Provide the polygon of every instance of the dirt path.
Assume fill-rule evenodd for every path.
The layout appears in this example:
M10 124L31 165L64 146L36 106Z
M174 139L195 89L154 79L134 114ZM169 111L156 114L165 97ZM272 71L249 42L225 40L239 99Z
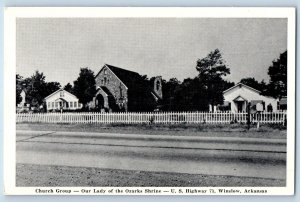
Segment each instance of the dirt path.
M222 186L220 187L241 186L250 187L254 186L267 187L275 187L285 186L285 181L272 179L225 176L201 175L185 174L158 172L135 171L112 169L88 168L78 167L56 166L43 165L21 164L17 164L17 186L45 186L49 187L54 186L60 187L61 186L87 186L96 187L100 186L121 187L193 187Z

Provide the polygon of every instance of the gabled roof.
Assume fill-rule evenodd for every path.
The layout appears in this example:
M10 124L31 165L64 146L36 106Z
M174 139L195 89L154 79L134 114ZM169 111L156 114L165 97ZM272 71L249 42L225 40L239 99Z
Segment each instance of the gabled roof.
M102 70L106 67L111 70L112 73L115 74L118 79L128 88L134 87L137 83L138 82L139 84L142 80L142 77L136 72L131 71L114 66L113 65L105 64L100 70L95 77L97 77Z
M106 64L106 65L121 81L129 88L131 88L138 84L141 84L143 81L141 76L136 72L131 71L123 69L121 69L121 68Z
M45 100L57 93L61 91L63 91L76 98L77 100L78 98L77 97L69 92L62 88L59 89L51 94L44 98Z
M238 83L234 86L222 92L224 93L224 94L230 91L235 88L240 87L244 87L256 92L260 94L262 92L251 87L239 82L240 83Z
M247 101L247 99L246 99L239 95L240 96L238 96L234 99L232 100L237 101Z
M136 95L139 96L146 96L150 95L155 96L158 100L159 98L159 97L154 91L150 85L143 79L141 75L136 72L131 71L114 66L113 65L105 64L97 74L95 77L97 77L100 73L105 67L109 69L125 86L130 91L134 91L139 92L140 95ZM101 86L102 90L106 92L107 93L109 93L109 90L103 89L107 87Z
M113 96L111 92L106 88L108 87L102 86L99 87L105 92L107 96Z

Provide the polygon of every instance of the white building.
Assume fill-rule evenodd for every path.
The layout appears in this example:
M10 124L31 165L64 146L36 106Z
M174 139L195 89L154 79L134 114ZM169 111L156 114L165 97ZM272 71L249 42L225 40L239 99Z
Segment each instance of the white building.
M23 112L28 112L30 109L30 104L26 103L26 94L25 90L22 90L20 94L20 95L22 99L22 100L17 106L17 111L18 113Z
M72 110L81 109L82 107L82 105L79 101L77 97L67 91L63 89L59 89L45 98L46 103L47 111L55 111L63 109L64 110Z
M17 105L20 107L24 107L26 103L25 98L26 100L26 94L24 90L22 90L20 94L20 95L22 99L22 101Z
M278 101L280 100L271 97L260 95L261 92L244 84L240 83L239 83L234 86L228 89L223 92L224 98L224 106L228 106L231 112L246 112L248 103L252 104L251 105L251 110L256 110L256 105L260 102L263 106L263 110L266 111L273 111L273 112L278 110Z

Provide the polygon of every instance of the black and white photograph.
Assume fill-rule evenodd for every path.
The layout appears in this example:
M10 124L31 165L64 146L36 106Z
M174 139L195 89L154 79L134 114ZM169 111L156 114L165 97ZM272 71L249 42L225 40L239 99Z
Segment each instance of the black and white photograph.
M290 195L294 193L295 117L295 10L291 8L87 8L83 9L59 8L13 8L7 11L6 27L15 32L5 32L8 38L5 68L7 77L5 83L12 86L6 91L8 98L4 114L8 118L5 136L6 144L5 152L6 190L8 194L121 195L275 195Z

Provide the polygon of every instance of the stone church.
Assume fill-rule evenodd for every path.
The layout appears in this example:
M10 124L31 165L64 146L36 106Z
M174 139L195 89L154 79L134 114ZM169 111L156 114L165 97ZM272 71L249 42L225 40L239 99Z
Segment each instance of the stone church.
M97 74L95 77L97 93L93 99L89 104L89 106L97 111L101 111L116 112L122 111L126 112L128 111L135 112L152 111L157 109L159 101L162 99L162 80L161 76L155 78L153 83L151 83L142 78L142 76L135 72L127 70L117 67L111 65L105 64Z

